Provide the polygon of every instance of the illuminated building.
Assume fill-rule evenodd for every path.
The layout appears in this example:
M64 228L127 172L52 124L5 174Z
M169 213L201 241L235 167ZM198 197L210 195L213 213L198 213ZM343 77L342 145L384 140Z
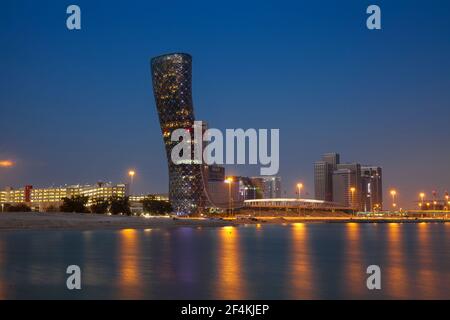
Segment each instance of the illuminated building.
M382 197L382 168L375 166L361 166L362 191L363 195L363 202L362 204L364 211L371 211L375 208L381 211L383 202Z
M281 210L292 209L295 211L299 208L305 209L316 210L343 210L348 208L339 203L313 199L283 198L277 198L273 199L260 199L244 200L244 207L249 208L272 209L277 209Z
M333 189L333 202L340 203L355 209L356 210L362 210L361 201L362 203L362 188L361 169L361 165L357 163L345 163L343 164L337 164L337 169L333 173L332 183ZM352 187L354 191L352 193Z
M356 208L356 197L355 192L359 192L355 186L355 175L351 169L345 168L340 168L342 169L334 170L332 178L333 184L333 200L336 202L341 204L342 206ZM353 195L350 189L355 188Z
M340 163L340 155L337 153L327 153L323 155L321 160L314 163L315 197L318 200L322 200L330 202L339 203L344 206L352 208L356 210L373 211L374 209L381 210L382 206L382 171L380 167L363 165L356 163Z
M191 85L192 63L192 59L190 55L182 53L175 53L156 57L151 60L151 69L153 85L153 89L168 163L169 179L169 198L176 215L188 215L198 213L202 211L204 203L204 194L203 167L201 163L196 163L195 159L187 163L181 163L175 164L171 159L171 153L172 149L178 142L171 142L171 136L172 132L177 129L185 129L189 131L193 142L193 132L194 116ZM193 154L190 159L194 159Z
M129 197L129 201L132 202L141 202L145 200L152 200L163 201L167 201L169 200L167 195L163 194L147 194L145 195L130 195Z
M251 180L252 185L256 188L257 198L262 198L266 199L273 198L281 198L281 178L277 176L262 176L260 177L252 177Z
M103 199L107 199L114 196L119 197L124 197L126 194L126 184L119 184L115 185L102 183L98 183L95 185L76 185L45 188L34 188L31 186L26 186L22 189L5 188L4 190L0 191L0 204L4 205L8 204L15 205L24 203L30 206L33 210L40 211L44 211L51 207L58 208L62 203L62 198L76 196L85 196L89 197L87 205L90 206L94 200Z

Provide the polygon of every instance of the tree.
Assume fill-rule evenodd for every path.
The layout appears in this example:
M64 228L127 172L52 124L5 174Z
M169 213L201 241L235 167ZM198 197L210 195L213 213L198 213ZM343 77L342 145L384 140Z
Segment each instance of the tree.
M87 203L89 198L86 196L82 196L76 195L78 196L72 196L71 198L67 198L67 197L63 198L63 203L59 209L63 212L70 212L85 213L89 212L86 206Z
M127 215L131 215L131 211L130 207L129 198L128 196L122 197L112 196L109 201L110 203L110 210L111 214L115 215L122 214Z
M150 199L146 199L142 201L144 211L154 214L159 215L163 215L172 212L172 208L170 202L168 201Z
M100 214L104 214L108 212L109 205L109 201L106 199L102 198L98 198L93 201L93 203L90 207L91 212L93 213Z

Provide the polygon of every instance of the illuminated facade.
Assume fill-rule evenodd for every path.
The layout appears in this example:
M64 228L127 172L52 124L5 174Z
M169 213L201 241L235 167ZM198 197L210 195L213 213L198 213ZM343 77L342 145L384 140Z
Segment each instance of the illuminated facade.
M193 134L192 130L194 122L194 117L191 86L192 63L192 59L190 55L181 53L157 56L151 60L151 68L154 94L168 163L169 177L169 198L176 215L188 215L201 212L203 208L204 196L204 185L202 175L202 165L193 161L189 163L175 164L171 159L171 154L172 148L179 142L171 142L171 136L172 132L177 129L187 129L191 134L191 139Z
M293 209L298 209L300 208L318 210L344 210L349 208L339 203L321 200L311 199L304 199L282 198L276 198L272 199L260 199L244 200L244 207L251 208L278 209L284 210L288 208Z
M119 197L124 197L126 194L126 184L121 184L113 185L111 184L99 183L95 185L75 185L58 187L44 188L32 188L32 186L27 186L22 189L17 189L7 188L4 190L0 191L0 204L4 205L7 204L15 205L24 203L30 206L35 210L44 211L50 207L59 207L62 203L62 198L76 196L85 196L89 197L87 205L90 206L94 200L101 199L107 199L114 196Z
M168 196L164 194L147 194L145 195L130 195L129 197L129 201L132 202L141 202L145 200L167 201L169 200Z
M277 176L265 176L261 177L251 177L251 183L255 186L257 195L255 195L255 198L261 198L265 199L274 198L281 198L281 178Z

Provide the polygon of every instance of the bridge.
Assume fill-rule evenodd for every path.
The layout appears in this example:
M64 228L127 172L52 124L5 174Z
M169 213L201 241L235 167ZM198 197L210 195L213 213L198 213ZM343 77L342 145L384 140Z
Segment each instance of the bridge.
M323 210L351 210L351 208L342 205L338 203L327 201L312 199L306 199L284 198L276 198L272 199L260 199L244 200L244 208L265 209L298 209Z

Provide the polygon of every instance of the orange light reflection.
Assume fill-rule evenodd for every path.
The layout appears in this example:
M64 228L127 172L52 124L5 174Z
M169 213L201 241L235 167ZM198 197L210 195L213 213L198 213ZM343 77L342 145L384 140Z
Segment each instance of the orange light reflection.
M408 294L407 281L407 270L405 266L404 247L402 241L402 226L398 223L388 223L388 234L388 263L387 273L388 280L386 283L387 289L394 299L406 299Z
M290 283L289 287L292 287L292 299L314 299L314 278L313 269L311 265L309 247L309 242L307 226L303 223L294 223L291 228L292 232L292 242L291 253L292 257L291 266L292 266L290 278L289 279Z
M121 298L130 299L138 299L141 295L141 282L139 270L139 264L138 260L139 254L139 248L138 235L136 229L124 229L120 231L120 248L119 257L120 271L119 283Z
M246 295L246 286L242 276L242 272L240 267L241 263L238 229L236 227L228 226L220 229L219 238L220 240L218 253L219 257L218 269L219 277L218 295L220 299L245 299Z
M346 242L348 246L347 248L345 268L345 277L344 275L345 282L344 284L351 294L352 297L356 297L363 296L365 292L366 288L366 272L364 264L361 249L360 240L360 228L361 228L359 223L346 223Z

